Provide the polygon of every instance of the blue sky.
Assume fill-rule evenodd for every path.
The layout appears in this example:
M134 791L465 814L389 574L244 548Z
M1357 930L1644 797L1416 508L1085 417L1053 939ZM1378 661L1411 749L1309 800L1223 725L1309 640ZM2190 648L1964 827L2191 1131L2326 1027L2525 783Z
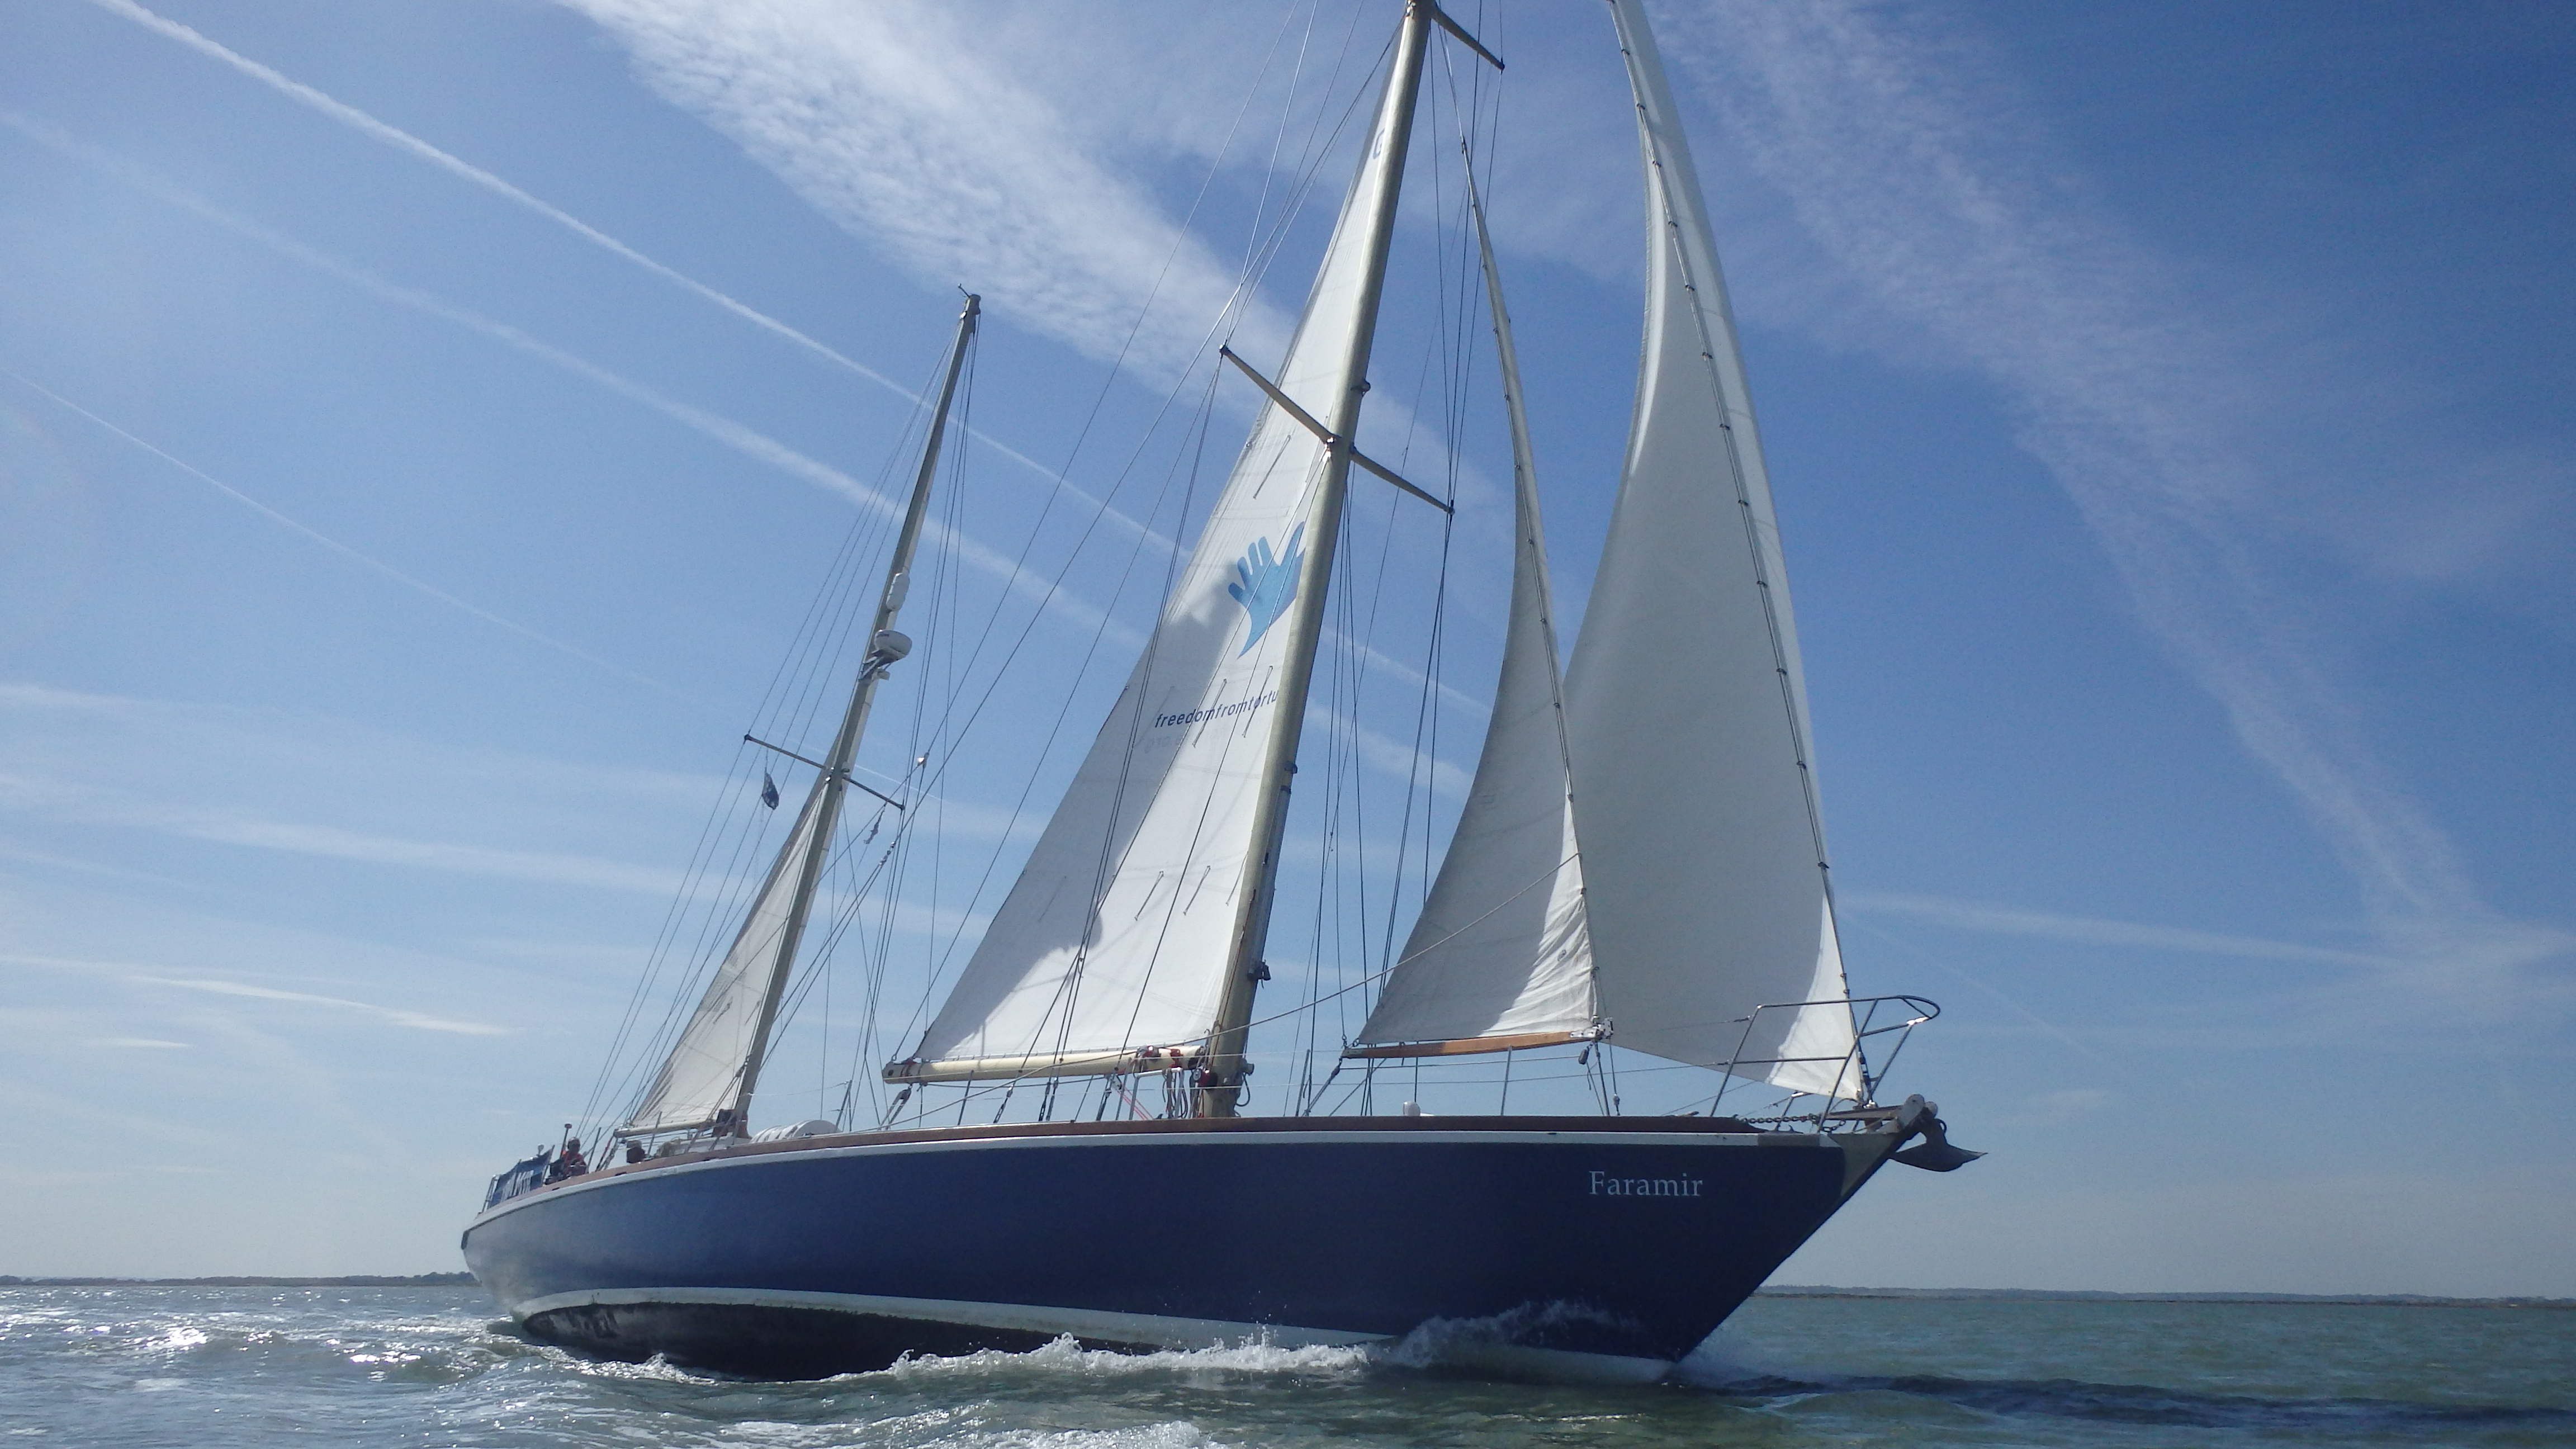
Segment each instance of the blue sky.
M173 1273L442 1270L483 1179L579 1107L735 751L843 538L870 518L966 284L988 299L947 599L1028 625L1030 677L944 787L961 855L1027 839L1009 812L1059 707L1084 739L1154 600L1119 564L1170 524L1201 348L1310 128L1356 91L1388 7L881 5L676 0L296 6L22 0L0 25L0 887L0 1091L12 1119L0 1271ZM1885 1177L1781 1275L1790 1282L2576 1295L2574 1135L2553 1105L2570 1060L2576 476L2566 239L2576 212L2576 21L2537 5L1801 4L1672 5L1657 13L1717 219L1784 521L1855 987L1942 999L1891 1086L1940 1097L1976 1169ZM1633 141L1607 20L1586 6L1512 5L1478 22L1506 56L1491 203L1526 356L1560 589L1579 605L1606 520L1634 366L1639 240ZM1500 432L1480 400L1445 453L1435 404L1391 386L1368 441L1460 489L1448 686L1480 689L1500 627ZM1240 351L1275 358L1329 210L1309 204L1233 325ZM1369 502L1399 582L1372 595L1390 618L1420 615L1427 523ZM1431 358L1439 280L1415 243L1382 357ZM1034 570L1069 583L1046 610L1002 581L1030 537ZM1054 521L1117 507L1088 544L1033 523L1062 472ZM1223 393L1206 446L1230 456L1248 399ZM1473 763L1471 707L1453 701L1444 757Z

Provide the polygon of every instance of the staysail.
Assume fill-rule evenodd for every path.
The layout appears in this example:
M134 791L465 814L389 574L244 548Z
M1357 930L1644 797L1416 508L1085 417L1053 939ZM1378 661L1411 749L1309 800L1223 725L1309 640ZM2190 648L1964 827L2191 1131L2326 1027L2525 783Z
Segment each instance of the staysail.
M1471 176L1469 186L1500 363L1513 451L1516 549L1509 617L1492 715L1469 794L1439 873L1378 1001L1347 1055L1360 1057L1458 1054L1560 1043L1591 1034L1596 1017L1581 860L1576 843L1554 609L1519 372L1500 280Z
M1409 11L1373 130L1275 386L1305 417L1272 403L1264 408L1136 667L1020 875L912 1056L884 1068L887 1081L914 1082L1099 1074L1211 1061L1215 1077L1239 1048L1267 912L1268 856L1276 847L1351 455L1346 444L1356 422L1418 82L1429 8L1419 0ZM1207 1110L1231 1110L1230 1082L1224 1097Z
M1774 512L1730 311L1697 176L1638 0L1611 0L1636 103L1646 172L1650 238L1645 346L1621 490L1567 681L1568 728L1600 1008L1619 1046L1826 1096L1855 1098L1861 1090L1813 772L1803 677Z

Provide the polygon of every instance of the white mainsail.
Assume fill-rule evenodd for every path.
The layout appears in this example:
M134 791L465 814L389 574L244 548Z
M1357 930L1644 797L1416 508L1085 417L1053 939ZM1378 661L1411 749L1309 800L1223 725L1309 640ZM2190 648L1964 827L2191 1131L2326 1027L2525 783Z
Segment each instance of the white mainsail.
M814 848L830 781L819 776L745 920L655 1080L621 1130L622 1135L641 1136L709 1127L741 1103L744 1074L759 1044L764 1006L775 979L791 964L780 959L808 858Z
M1513 445L1516 553L1506 639L1491 719L1466 804L1425 904L1350 1055L1385 1056L1492 1050L1565 1041L1592 1031L1595 1007L1582 866L1576 844L1553 601L1517 360L1497 268L1471 177L1469 182Z
M1263 409L1133 674L1011 891L912 1056L885 1068L892 1082L1112 1073L1176 1064L1208 1048L1244 938L1258 935L1267 795L1284 787L1279 711L1301 706L1306 665L1295 641L1310 634L1323 583L1308 554L1328 558L1338 514L1332 453L1314 431L1274 403ZM1375 320L1377 284L1410 122L1420 20L1383 97L1366 156L1355 178L1275 386L1313 418L1347 419Z
M1611 0L1638 111L1651 226L1645 347L1621 491L1567 682L1568 727L1600 1007L1619 1046L1710 1067L1735 1062L1736 1075L1845 1099L1859 1095L1853 1022L1834 923L1802 673L1772 502L1724 285L1687 144L1638 0Z

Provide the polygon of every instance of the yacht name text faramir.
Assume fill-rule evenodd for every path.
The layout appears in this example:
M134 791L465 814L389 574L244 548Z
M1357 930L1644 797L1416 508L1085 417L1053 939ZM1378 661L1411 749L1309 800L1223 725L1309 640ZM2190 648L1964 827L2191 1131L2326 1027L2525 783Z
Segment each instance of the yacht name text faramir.
M1701 1178L1687 1176L1644 1178L1631 1178L1612 1176L1600 1169L1589 1172L1589 1195L1672 1197L1700 1198L1704 1182Z

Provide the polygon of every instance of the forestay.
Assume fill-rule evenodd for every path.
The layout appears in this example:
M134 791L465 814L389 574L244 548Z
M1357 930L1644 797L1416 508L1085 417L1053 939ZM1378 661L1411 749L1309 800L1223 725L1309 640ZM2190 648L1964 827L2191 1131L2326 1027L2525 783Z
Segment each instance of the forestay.
M1330 454L1316 434L1274 404L1265 407L1122 694L986 934L911 1058L886 1067L888 1081L927 1081L1119 1072L1176 1064L1205 1050L1260 881L1260 797L1280 781L1273 713L1302 694L1292 640L1322 591L1300 580L1317 535ZM1276 384L1312 417L1336 419L1372 323L1390 164L1400 168L1409 103L1385 102Z
M1849 1099L1861 1091L1811 761L1803 679L1772 501L1708 219L1664 75L1636 0L1612 0L1639 117L1651 230L1645 346L1620 495L1568 678L1568 731L1601 1011L1621 1046L1792 1087Z

